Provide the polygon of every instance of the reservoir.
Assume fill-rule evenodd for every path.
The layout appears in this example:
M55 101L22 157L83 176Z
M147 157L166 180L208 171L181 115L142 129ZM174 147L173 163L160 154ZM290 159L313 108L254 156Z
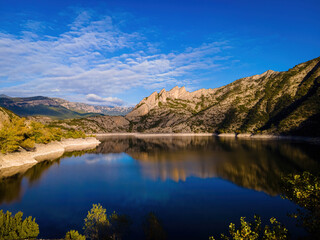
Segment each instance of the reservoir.
M152 212L158 219L168 239L208 239L209 235L219 238L220 233L227 233L230 222L240 225L240 217L244 216L251 221L255 213L262 218L262 224L269 224L269 218L274 217L286 226L294 239L298 236L304 234L304 230L296 226L296 221L288 216L298 208L295 204L281 197L282 182L281 177L306 171L313 173L319 172L320 166L319 158L320 154L319 145L315 144L287 141L234 139L230 138L218 138L213 136L155 137L112 136L100 138L101 143L96 149L85 152L66 153L61 159L39 163L25 172L9 178L0 178L0 209L8 210L14 213L21 211L27 216L34 216L40 228L39 238L63 238L68 230L75 229L82 233L84 219L93 204L101 203L109 215L114 211L127 216L131 224L123 239L144 239L144 225L147 215Z

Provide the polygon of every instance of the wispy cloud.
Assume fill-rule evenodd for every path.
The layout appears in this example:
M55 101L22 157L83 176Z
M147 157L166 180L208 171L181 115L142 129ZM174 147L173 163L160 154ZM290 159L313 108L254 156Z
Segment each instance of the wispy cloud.
M190 47L181 52L161 53L161 49L157 49L157 44L149 41L141 32L124 32L115 24L110 16L105 16L98 19L93 19L91 14L84 11L76 17L74 21L68 25L68 30L58 36L38 35L32 30L42 27L42 23L29 21L25 26L29 29L19 36L0 32L0 91L7 94L24 96L37 95L58 95L64 97L75 95L80 96L92 102L106 102L116 105L123 104L115 95L134 88L141 87L148 89L155 89L185 84L192 85L198 78L198 70L217 70L224 67L224 61L229 58L222 53L228 46L228 42L210 42L194 48Z

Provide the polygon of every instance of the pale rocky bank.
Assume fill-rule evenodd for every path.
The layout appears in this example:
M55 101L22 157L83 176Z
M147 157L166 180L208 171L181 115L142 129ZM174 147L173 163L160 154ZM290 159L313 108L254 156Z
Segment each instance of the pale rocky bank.
M54 160L62 156L66 152L88 150L92 149L96 147L100 144L100 141L93 137L89 137L84 139L65 139L59 142L57 141L46 144L36 144L36 148L35 151L25 151L25 150L18 152L6 154L0 154L0 178L7 177L23 172L40 162L47 160Z

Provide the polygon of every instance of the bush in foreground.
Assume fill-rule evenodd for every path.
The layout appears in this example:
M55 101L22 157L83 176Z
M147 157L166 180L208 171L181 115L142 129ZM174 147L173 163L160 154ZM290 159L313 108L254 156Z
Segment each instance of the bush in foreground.
M129 222L127 218L123 215L119 215L114 212L109 216L107 216L106 211L100 204L93 204L92 209L88 212L87 216L84 221L85 223L83 228L85 236L89 239L94 240L102 240L117 239L121 239L121 237L125 232L129 226Z
M266 225L262 232L261 221L259 216L254 216L255 221L251 223L246 221L244 216L240 218L241 225L239 229L236 229L235 224L231 223L229 226L229 237L221 233L221 240L261 240L284 240L288 239L288 230L279 222L274 218L270 218L271 227ZM209 240L215 240L215 237L209 237Z
M71 230L67 232L64 240L86 240L86 237L78 233L78 231L72 230Z
M4 214L2 210L0 210L0 239L6 240L19 239L35 239L39 234L39 227L35 220L30 216L22 220L23 214L22 212L19 212L13 216L12 217L12 213L8 211Z

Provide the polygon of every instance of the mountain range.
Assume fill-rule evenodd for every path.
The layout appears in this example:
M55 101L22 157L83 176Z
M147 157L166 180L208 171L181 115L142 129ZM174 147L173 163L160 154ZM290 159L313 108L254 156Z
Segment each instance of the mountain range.
M0 97L0 106L8 109L20 116L26 117L27 116L45 116L50 117L54 119L60 119L80 118L92 116L103 115L125 115L133 109L129 107L117 107L99 106L91 105L83 103L72 102L59 98L52 98L40 96L21 98L14 98L1 94Z
M19 115L46 115L48 110L69 111L77 114L77 119L68 119L61 121L54 121L50 120L50 124L82 130L88 133L129 132L162 133L198 133L202 132L217 133L253 133L310 136L320 136L320 57L314 59L295 66L287 71L279 72L269 70L261 74L243 78L221 87L213 89L201 89L190 93L183 87L175 87L169 91L163 89L159 92L155 92L144 98L133 108L118 108L117 113L124 116L87 116L88 112L101 113L107 113L106 108L78 103L72 103L62 99L41 97L27 98L8 98L0 95L0 105L5 107Z
M141 101L126 117L133 126L133 130L152 132L185 132L254 133L268 133L296 135L320 136L320 57L298 65L284 72L277 72L270 70L260 75L242 78L222 87L213 89L203 89L193 92L189 92L184 88L175 87L168 92L164 89L159 92L155 92Z

